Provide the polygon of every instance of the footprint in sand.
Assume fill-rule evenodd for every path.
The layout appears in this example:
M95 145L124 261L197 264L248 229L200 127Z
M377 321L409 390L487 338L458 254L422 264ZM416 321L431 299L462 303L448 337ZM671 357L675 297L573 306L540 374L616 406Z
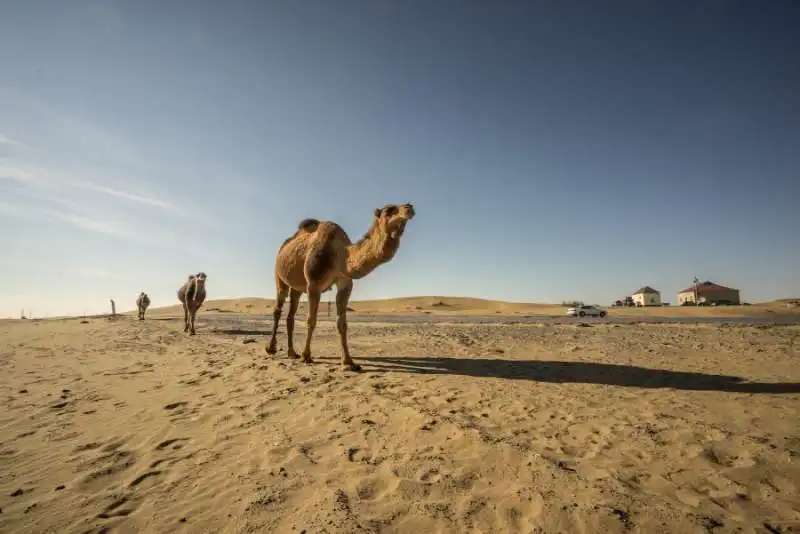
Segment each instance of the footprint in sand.
M117 499L105 508L97 517L103 519L108 519L116 517L124 517L129 515L133 512L133 508L122 508L128 501L128 497L124 497Z
M151 470L153 471L148 471L138 476L133 480L129 483L128 488L134 488L138 486L146 480L151 478L162 474L162 470Z
M160 443L156 446L156 450L162 450L168 447L172 446L172 449L175 450L182 448L182 443L188 441L190 438L174 438L172 439L168 439Z

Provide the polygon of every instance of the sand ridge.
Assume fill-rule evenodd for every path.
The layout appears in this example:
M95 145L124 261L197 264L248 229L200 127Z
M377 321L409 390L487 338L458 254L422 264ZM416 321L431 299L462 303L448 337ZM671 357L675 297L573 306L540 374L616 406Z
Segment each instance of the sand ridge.
M420 296L390 299L350 301L351 313L362 315L449 315L457 316L484 315L516 316L521 315L545 315L562 316L566 314L567 307L557 304L514 302L462 297L432 296ZM795 299L790 302L777 301L744 306L694 307L673 306L636 308L614 307L606 308L611 315L626 317L733 317L766 316L777 314L800 315L800 306L795 305ZM208 300L202 309L207 312L227 313L249 315L271 315L274 304L274 299L250 298ZM178 305L149 309L147 314L160 317L171 316L182 316L182 308ZM325 293L319 309L325 314L328 299L333 300L333 293ZM306 302L301 302L299 309L300 314L306 313Z
M218 334L200 312L197 337L187 337L173 320L114 320L8 321L0 324L3 413L0 417L0 532L331 532L787 532L800 518L798 327L639 325L441 325L351 324L352 355L366 370L356 375L339 370L336 332L331 322L318 325L313 366L286 359L283 331L277 358L264 355L265 336Z

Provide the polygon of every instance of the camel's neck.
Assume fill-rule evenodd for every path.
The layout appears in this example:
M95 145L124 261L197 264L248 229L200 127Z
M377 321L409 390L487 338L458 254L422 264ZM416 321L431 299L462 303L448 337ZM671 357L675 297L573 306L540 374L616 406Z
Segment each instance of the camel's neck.
M399 247L399 239L392 239L374 225L358 243L347 246L347 274L350 278L358 279L367 275L380 265L391 260Z

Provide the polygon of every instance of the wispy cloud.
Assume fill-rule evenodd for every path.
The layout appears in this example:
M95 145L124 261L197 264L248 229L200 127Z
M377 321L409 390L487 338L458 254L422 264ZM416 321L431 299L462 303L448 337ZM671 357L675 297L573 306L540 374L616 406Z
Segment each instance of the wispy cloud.
M73 178L73 172L58 171L53 169L24 163L12 165L0 165L0 180L8 180L33 189L38 189L39 193L58 198L63 198L64 189L82 190L111 196L121 200L158 209L173 214L185 214L184 210L171 201L146 194L135 193L118 188Z
M66 223L78 229L93 233L104 234L119 237L131 237L133 233L116 223L102 219L89 217L75 213L23 204L16 205L5 202L0 202L0 212L15 218L31 221L38 221L44 218L54 221Z
M127 276L104 268L92 266L81 266L69 268L69 271L75 274L86 278L90 278L108 280L133 281L135 278L131 276Z
M43 210L42 213L47 216L67 223L79 229L89 232L120 237L132 237L131 232L112 222L83 216L72 213L61 212L53 210Z
M75 187L85 189L102 193L133 202L144 204L160 208L169 211L178 211L178 207L170 201L153 198L139 195L113 188L89 183L79 182L69 184Z
M20 141L11 138L1 133L0 134L0 145L4 145L8 146L12 148L25 149L31 149L32 147Z
M19 167L13 166L0 166L0 180L8 180L24 184L31 185L35 183L36 177L34 174Z

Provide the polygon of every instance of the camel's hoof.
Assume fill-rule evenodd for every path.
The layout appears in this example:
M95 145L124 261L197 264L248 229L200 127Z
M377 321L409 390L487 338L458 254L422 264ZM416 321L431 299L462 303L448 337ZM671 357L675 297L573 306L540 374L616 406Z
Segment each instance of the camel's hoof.
M291 359L299 359L300 357L297 353L293 351L289 351L287 355L288 358Z
M310 357L305 357L302 359L303 363L310 364L311 364L315 363L313 359Z
M349 363L351 364L345 364L343 365L343 369L355 372L359 372L363 369L362 368L359 364L353 363Z
M274 355L277 353L277 350L275 346L274 346L269 345L265 346L265 351L267 354Z
M191 331L190 334L192 336L196 335L196 332L195 331Z

